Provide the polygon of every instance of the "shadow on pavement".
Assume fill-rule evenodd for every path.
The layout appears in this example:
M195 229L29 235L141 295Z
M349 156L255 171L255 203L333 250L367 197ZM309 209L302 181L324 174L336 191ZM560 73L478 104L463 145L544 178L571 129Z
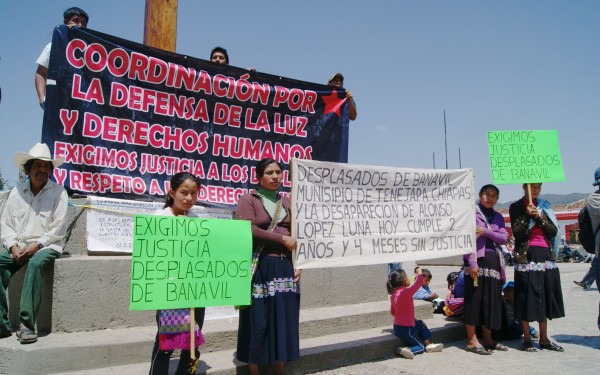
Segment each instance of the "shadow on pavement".
M552 338L561 343L566 343L578 345L592 348L596 349L600 349L600 336L597 332L595 335L586 336L576 335L566 335L562 334L556 335L552 335Z

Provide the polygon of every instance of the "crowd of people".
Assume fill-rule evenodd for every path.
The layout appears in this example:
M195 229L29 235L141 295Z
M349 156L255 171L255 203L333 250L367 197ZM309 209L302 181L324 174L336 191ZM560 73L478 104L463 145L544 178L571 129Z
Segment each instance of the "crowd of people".
M463 270L448 276L448 291L445 299L447 316L463 316L467 336L466 351L480 355L509 350L499 340L523 337L521 350L533 353L539 349L560 352L564 349L548 337L548 320L565 317L559 270L556 264L558 224L550 203L539 197L542 183L523 184L524 197L510 205L509 213L515 248L514 282L507 280L501 245L509 240L502 215L494 208L501 192L494 184L481 187L476 208L476 251L465 255ZM250 306L240 307L236 358L248 364L249 374L258 374L260 365L272 365L276 374L284 373L284 363L300 358L299 324L301 271L295 268L292 255L298 244L291 234L292 217L289 198L278 194L282 183L282 167L278 161L268 158L257 162L255 168L258 186L239 198L234 219L250 221L256 267L252 274ZM0 233L3 247L0 251L0 338L11 337L13 330L9 321L6 291L11 278L21 267L27 265L19 307L20 324L15 333L22 344L37 342L36 322L42 295L42 268L61 255L65 240L68 196L64 188L51 180L52 172L65 160L53 158L47 145L38 143L28 151L15 154L13 162L28 178L9 192L0 219ZM442 351L444 345L430 342L431 333L424 322L415 318L413 300L418 299L430 301L440 297L428 288L432 275L428 270L417 267L412 283L400 263L389 263L388 287L394 334L404 342L397 350L400 356L411 360L417 354ZM151 358L150 374L166 374L173 350L182 349L177 374L194 373L203 337L204 308L188 309L162 310L156 312L157 332ZM156 215L189 216L201 186L198 177L182 171L172 177L164 206ZM35 82L40 105L44 107L50 43L38 60ZM64 23L70 26L86 27L90 17L80 8L70 8L64 12ZM594 227L600 226L600 189L588 196L587 205ZM595 243L595 256L591 270L597 284L600 280L599 254L600 236L597 232ZM229 55L223 47L211 50L210 61L229 65ZM356 119L356 107L351 93L346 91L350 120ZM344 76L337 72L327 81L330 86L343 87ZM593 186L600 185L600 168L595 171ZM195 335L195 348L190 347L190 331ZM533 344L532 336L539 338L537 349ZM600 303L597 327L600 327ZM529 325L538 322L538 330Z
M251 305L240 310L237 358L247 363L250 374L257 374L259 365L274 364L275 373L283 373L284 363L299 358L299 289L300 271L294 268L290 254L296 247L296 240L290 236L291 215L289 199L280 197L278 191L282 183L282 166L274 159L264 159L256 164L256 177L259 181L258 187L240 198L236 211L236 219L251 221L255 255L258 264L252 278ZM38 143L27 152L15 155L15 163L23 175L21 183L10 192L2 212L1 231L3 248L0 254L0 273L2 280L0 291L0 338L12 336L13 330L9 321L6 291L11 278L22 266L27 265L20 304L20 324L15 334L23 345L37 342L36 321L41 301L42 285L42 268L61 255L67 225L66 216L68 197L65 189L50 179L54 169L61 165L63 159L52 159L48 145ZM167 374L173 350L182 349L176 374L194 373L199 357L199 347L203 342L202 330L205 312L204 308L197 308L192 311L188 309L160 310L156 312L157 332L151 356L150 374ZM195 205L200 184L199 178L183 171L172 176L163 209L156 211L155 215L178 216L190 216L189 209ZM45 110L47 78L52 43L48 43L38 58L34 81L40 107ZM63 23L69 27L87 28L89 16L82 8L72 7L63 12ZM229 55L225 48L219 46L210 51L209 61L219 64L230 64ZM350 91L346 91L350 120L355 120L357 115L356 104ZM326 83L332 87L343 88L344 76L335 72ZM194 348L190 347L190 332L195 332Z
M548 320L564 317L565 313L559 271L556 261L558 250L558 222L549 202L539 197L542 183L523 184L524 197L510 205L509 213L512 231L515 241L515 252L514 281L507 281L505 264L501 246L507 243L508 236L502 215L494 209L499 197L499 189L493 185L486 185L481 188L476 209L476 252L465 255L462 271L448 274L448 290L442 311L448 316L461 317L466 327L467 339L466 351L480 355L490 355L495 351L507 351L508 347L497 341L522 338L521 350L531 352L542 350L561 352L565 349L548 338ZM398 347L398 353L405 358L411 358L424 351L425 340L431 337L421 322L409 316L409 322L399 319L407 313L397 306L400 291L416 299L431 300L431 291L423 288L425 272L419 270L419 275L413 285L405 281L406 275L398 263L389 263L388 290L391 294L391 312L394 317L394 333L412 347ZM575 284L588 289L592 282L600 280L598 269L598 257L600 249L600 231L595 231L595 258L583 281ZM592 228L600 227L600 189L588 196L586 205L592 219ZM409 338L398 329L398 325L413 327ZM594 186L600 185L600 167L594 173ZM403 309L413 309L412 301L404 298ZM410 342L415 338L420 339L418 348ZM415 298L419 287L422 291L420 298ZM533 345L532 338L539 339L537 347ZM600 330L600 303L597 323ZM538 329L530 325L533 321L538 323Z

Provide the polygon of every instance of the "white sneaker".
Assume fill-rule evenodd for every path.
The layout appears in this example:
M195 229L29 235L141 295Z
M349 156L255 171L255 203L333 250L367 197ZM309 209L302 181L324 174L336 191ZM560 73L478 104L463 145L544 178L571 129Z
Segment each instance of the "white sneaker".
M413 359L414 357L414 355L409 348L405 347L399 347L396 349L396 353L403 357L407 359Z
M433 352L441 352L443 348L444 347L442 343L432 343L428 345L427 345L425 349L427 350L425 351L430 353Z

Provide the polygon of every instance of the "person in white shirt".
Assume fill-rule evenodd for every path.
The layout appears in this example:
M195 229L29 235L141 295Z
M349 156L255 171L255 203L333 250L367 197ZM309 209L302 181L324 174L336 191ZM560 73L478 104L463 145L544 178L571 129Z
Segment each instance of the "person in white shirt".
M36 61L38 65L35 75L35 86L41 108L44 109L46 85L51 47L51 43L48 43ZM85 11L77 7L72 7L65 10L63 14L64 22L68 27L77 26L86 28L89 20L89 16Z
M53 170L63 163L64 158L52 159L50 151L46 144L38 143L27 152L19 152L14 155L13 161L29 177L28 181L13 188L6 199L0 218L0 236L3 246L0 250L0 338L11 336L11 327L8 317L8 306L6 296L6 291L11 278L23 265L28 265L24 278L19 310L20 324L16 334L22 344L37 342L35 324L42 297L42 268L60 256L63 250L67 224L66 220L68 197L66 190L61 186L50 180Z

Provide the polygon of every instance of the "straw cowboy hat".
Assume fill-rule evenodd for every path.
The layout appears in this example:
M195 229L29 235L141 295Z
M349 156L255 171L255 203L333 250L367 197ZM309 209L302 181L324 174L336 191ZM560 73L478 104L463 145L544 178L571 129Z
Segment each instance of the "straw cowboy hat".
M23 152L18 152L14 155L13 160L14 164L20 169L24 169L24 164L28 161L32 159L37 159L42 160L49 161L53 164L54 168L58 167L64 162L64 158L52 159L50 151L48 147L45 143L36 143L27 153Z

